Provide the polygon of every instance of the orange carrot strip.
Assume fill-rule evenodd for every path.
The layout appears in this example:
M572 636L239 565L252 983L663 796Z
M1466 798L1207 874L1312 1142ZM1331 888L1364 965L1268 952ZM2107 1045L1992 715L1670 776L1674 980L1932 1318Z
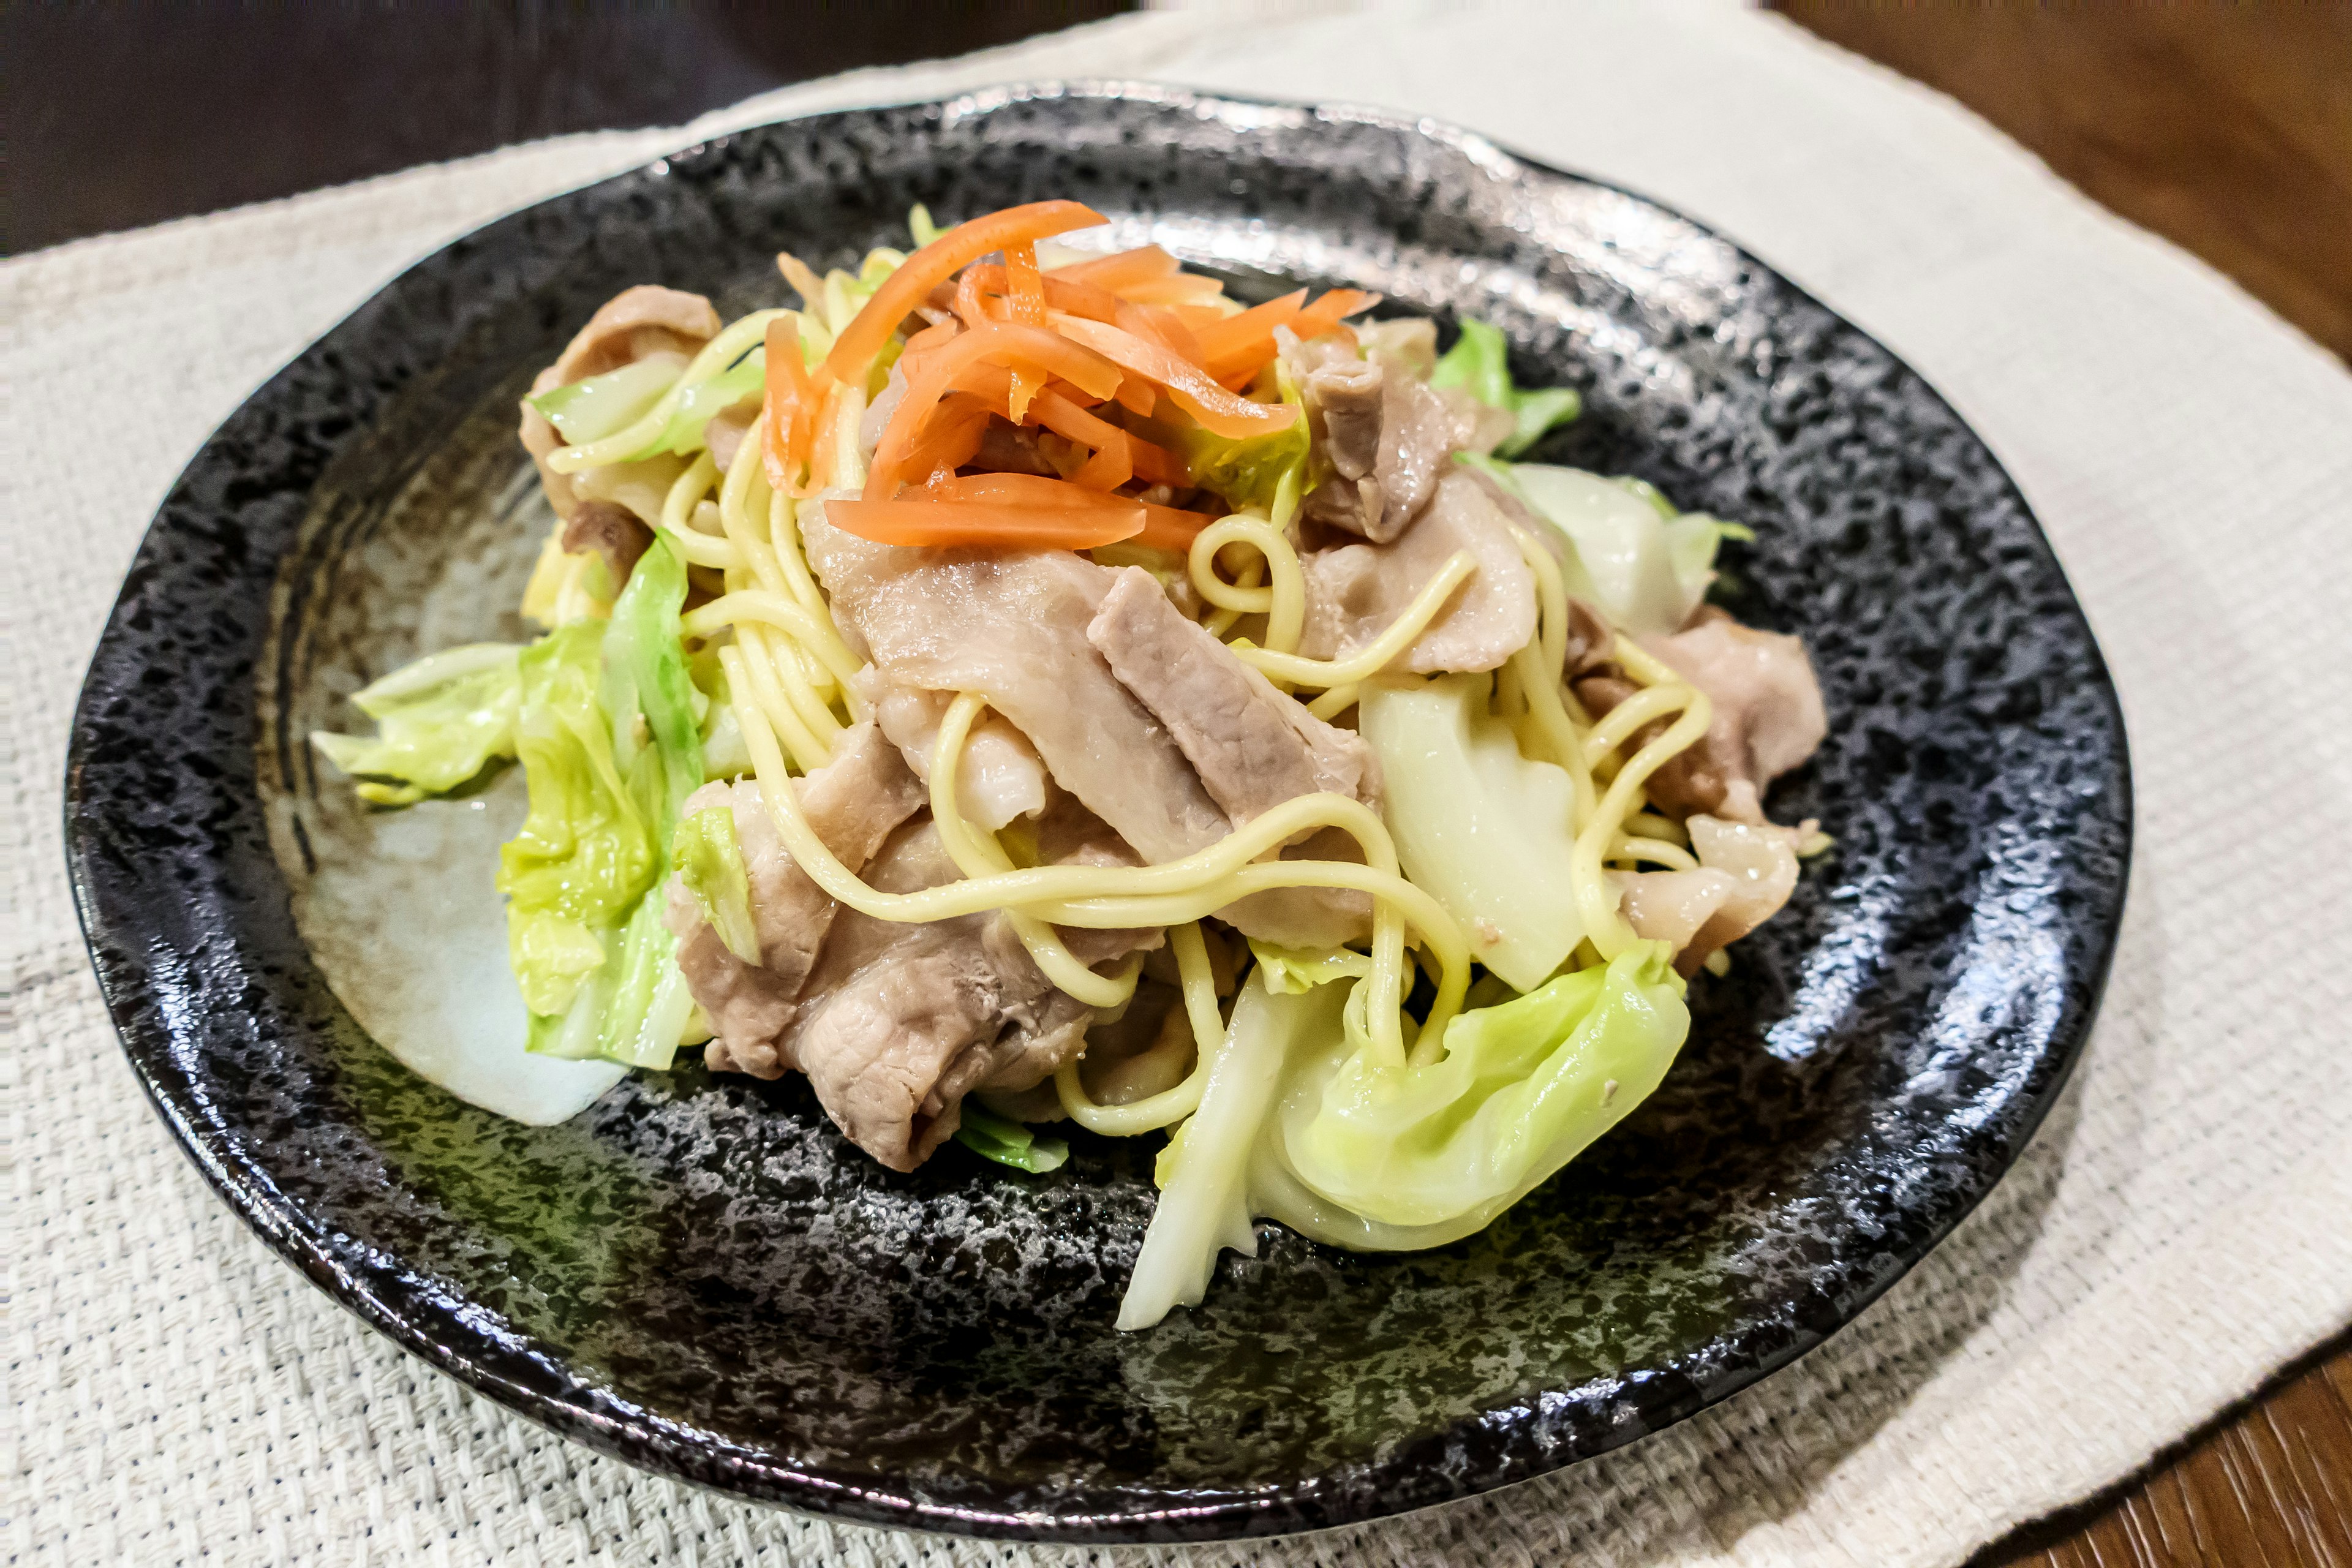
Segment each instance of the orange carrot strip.
M1108 442L1096 450L1078 469L1069 476L1073 482L1091 491L1110 491L1127 483L1134 477L1131 448L1126 440Z
M1118 291L1133 303L1162 305L1201 300L1222 296L1223 285L1221 279L1200 274L1178 272L1161 278L1139 281L1121 287Z
M1001 364L1018 357L1099 395L1110 395L1125 380L1112 363L1061 335L1042 328L994 321L967 330L924 356L919 379L910 379L908 389L890 418L875 452L865 493L868 500L888 500L906 473L904 461L929 414L961 371L982 361Z
M1181 270L1181 262L1159 246L1147 246L1058 267L1048 275L1117 291L1120 287L1164 277Z
M1254 403L1239 397L1162 345L1150 343L1120 329L1076 318L1065 318L1059 324L1065 336L1098 353L1112 363L1166 387L1171 398L1206 429L1223 437L1245 437L1286 428L1297 413L1287 405Z
M1355 314L1380 302L1381 295L1349 289L1338 289L1327 292L1313 303L1301 310L1290 326L1302 342L1331 330L1348 316Z
M927 492L946 500L1026 508L1036 513L1089 511L1108 503L1140 506L1145 513L1144 528L1136 541L1160 548L1187 550L1192 538L1213 520L1204 514L1116 497L1106 498L1086 490L1077 481L1014 474L990 474L957 477Z
M781 495L795 495L795 484L808 461L817 400L803 361L797 320L781 317L769 322L764 337L766 419L761 457L772 489Z
M1146 508L1139 503L1097 503L1090 508L1045 507L959 500L836 500L825 502L827 519L843 530L877 543L925 547L982 545L1076 550L1098 547L1135 536L1146 527Z
M1080 407L1056 387L1048 387L1033 402L1032 412L1039 424L1073 441L1094 448L1098 453L1115 441L1123 441L1129 448L1128 458L1131 470L1150 483L1181 486L1191 483L1189 467L1181 457L1156 444L1145 441Z
M1013 319L1027 326L1045 327L1047 321L1047 305L1044 284L1037 264L1034 242L1008 243L1004 248L1004 265ZM1009 414L1015 425L1023 421L1032 399L1046 380L1045 374L1015 364L1010 387Z
M1193 540L1213 520L1206 514L1148 503L1144 503L1146 517L1144 527L1133 539L1134 542L1154 548L1183 552L1189 552Z
M1118 404L1139 418L1150 419L1155 416L1159 397L1148 380L1139 376L1131 376L1122 381L1115 395Z
M1309 292L1302 289L1214 323L1196 328L1194 333L1210 372L1222 382L1245 369L1253 371L1274 353L1273 331L1295 321Z
M943 471L950 474L970 461L977 452L994 411L989 401L966 394L953 394L942 400L902 462L906 473L928 478Z
M939 285L971 262L990 252L1107 222L1102 215L1076 201L1053 201L1012 207L963 223L915 252L883 284L836 339L824 364L833 378L845 382L862 376L899 323Z

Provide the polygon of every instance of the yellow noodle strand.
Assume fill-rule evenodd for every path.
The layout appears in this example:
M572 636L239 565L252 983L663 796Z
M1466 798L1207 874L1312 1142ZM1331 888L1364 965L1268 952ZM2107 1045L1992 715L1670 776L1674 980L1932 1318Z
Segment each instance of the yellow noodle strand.
M1064 1063L1055 1075L1055 1094L1066 1113L1087 1130L1108 1136L1131 1136L1171 1125L1197 1110L1216 1053L1222 1047L1224 1032L1204 942L1197 921L1169 927L1168 939L1177 959L1185 1010L1194 1046L1195 1064L1183 1081L1160 1093L1123 1106L1102 1106L1091 1100L1085 1089L1076 1058Z
M1337 660L1319 660L1263 647L1236 647L1236 656L1270 677L1319 689L1362 681L1377 674L1406 651L1443 610L1455 590L1477 571L1475 560L1467 551L1454 552L1401 616L1372 642L1354 654Z

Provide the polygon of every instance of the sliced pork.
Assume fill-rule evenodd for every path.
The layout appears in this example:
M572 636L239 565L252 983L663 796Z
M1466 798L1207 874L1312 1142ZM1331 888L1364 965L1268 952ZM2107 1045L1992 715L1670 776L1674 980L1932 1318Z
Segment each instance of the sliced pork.
M1152 863L1180 858L1224 836L1229 824L1165 726L1121 683L1086 633L1115 580L1113 572L1067 552L933 551L874 544L834 527L811 508L803 521L804 546L845 635L894 683L939 691L977 691L1030 741L1054 777Z
M722 324L714 307L704 296L652 285L628 288L601 307L572 340L554 363L539 373L530 388L533 396L662 353L688 357L718 334ZM544 490L558 516L569 519L579 500L570 478L549 469L544 459L564 443L552 424L527 400L521 404L520 436L538 468Z
M1286 347L1286 357L1300 388L1313 436L1331 475L1305 499L1306 516L1381 544L1398 538L1429 503L1459 449L1489 450L1507 429L1492 426L1486 407L1475 399L1441 391L1381 358L1364 360L1336 336Z
M679 962L693 994L711 1022L715 1036L705 1059L714 1070L739 1070L773 1078L791 1065L779 1044L797 1011L800 994L839 908L795 862L776 832L757 783L707 784L685 802L686 813L722 805L731 809L750 881L751 913L761 946L761 964L748 964L726 948L678 879L667 888L665 920L680 942ZM924 792L898 752L868 721L845 731L831 762L793 784L799 802L820 840L855 871L923 804Z
M1711 954L1750 932L1783 908L1793 891L1799 873L1794 829L1698 816L1687 819L1698 869L1612 873L1622 892L1622 911L1640 937L1668 942L1676 950L1675 967L1685 976L1692 975Z
M1537 617L1536 579L1512 536L1510 524L1484 484L1465 470L1444 475L1429 505L1412 528L1390 544L1351 544L1303 556L1307 605L1300 650L1310 658L1340 658L1371 642L1395 620L1457 551L1468 551L1477 570L1391 668L1416 674L1483 671L1497 668L1534 636Z
M625 506L604 500L582 500L565 521L561 547L569 554L593 551L604 558L614 595L625 585L635 563L654 542L651 530Z
M1328 791L1379 807L1378 763L1362 738L1315 718L1202 626L1181 615L1150 573L1131 566L1120 572L1087 628L1087 637L1122 683L1163 723L1217 804L1236 826L1297 795Z
M992 832L1019 817L1037 816L1045 806L1047 783L1042 760L1024 736L992 711L972 727L958 768L958 806L969 821ZM939 731L954 700L949 693L894 682L870 665L856 678L859 693L867 700L884 734L900 749L909 768L928 785Z

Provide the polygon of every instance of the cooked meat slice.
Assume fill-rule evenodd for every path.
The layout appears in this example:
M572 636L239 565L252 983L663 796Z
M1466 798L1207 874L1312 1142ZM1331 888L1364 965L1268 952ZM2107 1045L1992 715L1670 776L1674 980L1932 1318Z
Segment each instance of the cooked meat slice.
M1306 516L1382 544L1400 536L1425 507L1459 449L1489 450L1510 429L1510 421L1463 392L1433 388L1387 353L1370 360L1356 357L1336 336L1286 348L1287 362L1297 382L1319 454L1330 468L1330 477L1305 500Z
M693 353L718 334L723 323L709 300L700 295L654 285L640 285L625 289L599 308L533 386L536 393L612 371L657 351Z
M981 443L970 466L991 472L1005 472L1059 478L1059 472L1043 454L1037 430L1027 426L1016 426L1001 418L992 418L982 432Z
M1679 818L1700 813L1724 813L1739 761L1713 725L1707 733L1653 772L1643 787L1651 802L1668 816ZM1575 679L1572 689L1589 713L1597 720L1641 689L1610 663L1599 672ZM1661 719L1634 732L1623 748L1628 756L1664 733L1673 721Z
M1565 679L1573 679L1594 671L1614 660L1615 631L1604 616L1583 600L1570 595L1567 600L1569 624L1562 673Z
M1675 952L1681 953L1736 889L1735 879L1727 871L1703 868L1696 869L1610 873L1621 891L1621 910L1637 935L1644 939L1667 942Z
M731 808L748 873L754 925L761 943L761 964L746 964L725 947L681 882L674 878L667 889L664 919L680 941L679 962L695 997L713 1024L714 1040L706 1052L706 1065L773 1079L793 1064L778 1045L792 1019L802 987L816 960L839 908L795 862L778 837L756 782L707 784L684 805L688 813L720 805ZM846 731L831 763L793 784L803 811L821 841L852 869L864 866L891 833L922 805L923 792L894 748L867 722Z
M1784 907L1797 883L1796 830L1695 815L1687 822L1699 870L1613 874L1622 891L1624 912L1639 935L1674 942L1678 972L1691 976L1712 953L1751 932Z
M1707 694L1716 710L1708 738L1709 745L1730 763L1724 814L1745 822L1762 823L1761 795L1776 778L1807 762L1828 733L1822 695L1802 643L1797 637L1747 627L1715 607L1706 605L1685 630L1650 642L1651 650Z
M1164 724L1219 806L1236 826L1297 795L1329 790L1379 808L1378 764L1361 738L1315 718L1202 626L1181 616L1150 573L1131 566L1121 571L1087 628L1087 637L1125 686Z
M1817 682L1800 638L1745 627L1715 606L1704 606L1691 626L1668 637L1647 639L1648 648L1707 695L1715 711L1706 735L1653 775L1647 789L1653 801L1673 815L1706 813L1743 822L1762 824L1761 795L1778 776L1807 761L1827 733L1826 713ZM1637 689L1612 671L1576 679L1574 691L1597 718ZM1664 721L1637 732L1637 745L1663 732Z
M566 521L561 546L568 554L593 551L604 557L613 593L616 595L627 581L635 563L653 543L653 533L631 510L612 501L597 500L581 500Z
M1390 544L1352 544L1309 553L1303 558L1307 605L1300 650L1310 658L1333 658L1358 650L1387 628L1457 550L1471 552L1478 570L1391 668L1411 673L1491 670L1503 663L1535 634L1537 610L1534 575L1514 542L1508 522L1486 488L1467 472L1455 471L1441 478L1430 504L1412 528Z
M784 1045L844 1134L893 1170L912 1170L957 1128L961 1096L982 1084L1014 1091L1039 1083L1080 1047L1092 1011L1047 984L1000 913L916 924L884 921L845 910L837 916ZM942 884L960 876L927 816L900 827L866 868L867 881L884 891L904 892Z
M1114 573L1068 552L938 551L876 545L834 527L812 510L803 517L804 547L844 630L890 681L938 691L978 691L1034 745L1055 781L1103 818L1150 862L1179 858L1224 836L1229 824L1168 731L1116 677L1086 632L1114 581Z
M1046 782L1043 762L1023 734L992 712L971 729L958 771L958 805L968 820L992 832L1018 817L1035 816L1045 808ZM857 678L858 689L870 704L883 733L900 749L909 768L928 785L938 732L954 699L948 693L897 683L870 665Z

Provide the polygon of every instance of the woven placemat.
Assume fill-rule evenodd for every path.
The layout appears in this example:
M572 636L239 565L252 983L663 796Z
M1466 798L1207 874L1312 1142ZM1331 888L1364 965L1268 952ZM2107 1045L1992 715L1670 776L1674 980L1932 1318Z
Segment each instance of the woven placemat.
M185 458L248 390L406 262L488 217L736 123L1024 79L1140 76L1264 96L1376 103L1463 122L1523 152L1650 193L1733 236L1889 343L1959 405L2020 479L2087 607L2123 694L2137 779L2138 843L2125 930L2102 1017L2074 1083L2014 1172L1944 1247L1827 1347L1699 1418L1556 1478L1412 1518L1294 1542L1139 1554L1181 1563L1953 1563L2011 1526L2112 1482L2352 1317L2352 636L2341 553L2352 523L2352 375L2200 264L2103 213L1955 105L1761 16L1704 4L1602 8L1553 5L1352 14L1271 10L1147 14L964 61L807 84L680 131L577 137L36 255L0 268L7 543L1 711L10 1307L5 1512L14 1563L777 1564L1108 1561L795 1521L653 1479L551 1437L404 1358L300 1282L211 1198L146 1104L116 1047L75 928L58 826L66 734L80 674L144 522Z

